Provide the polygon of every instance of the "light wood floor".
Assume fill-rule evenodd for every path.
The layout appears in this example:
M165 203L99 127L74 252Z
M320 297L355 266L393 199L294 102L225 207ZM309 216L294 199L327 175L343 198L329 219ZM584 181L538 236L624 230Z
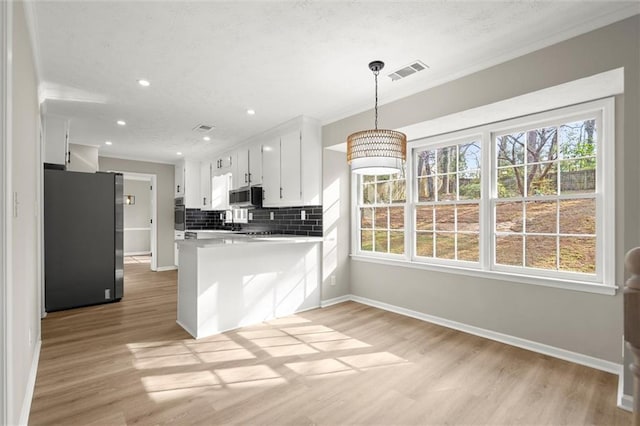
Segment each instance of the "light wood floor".
M176 271L152 273L144 258L128 258L125 267L125 298L119 303L50 314L43 322L43 345L29 423L66 425L187 424L417 424L575 424L628 425L631 415L616 407L617 376L350 302L195 341L176 324Z

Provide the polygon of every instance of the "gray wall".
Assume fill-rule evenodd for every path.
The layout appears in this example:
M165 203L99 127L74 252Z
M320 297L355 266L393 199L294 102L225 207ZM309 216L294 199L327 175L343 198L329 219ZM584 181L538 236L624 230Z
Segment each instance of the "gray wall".
M323 149L323 232L324 236L323 251L323 284L321 296L322 300L326 300L350 294L349 282L350 278L349 258L350 246L349 242L350 210L349 190L350 186L350 170L346 162L345 153L333 151L328 149ZM335 286L331 285L331 275L335 275Z
M11 186L7 191L17 193L19 204L18 217L8 218L11 228L11 275L7 290L8 326L10 331L7 342L8 374L8 395L9 403L7 410L9 424L18 424L21 413L31 402L25 398L29 393L29 378L37 344L40 339L40 244L40 208L37 203L40 185L40 154L38 133L39 111L37 92L37 80L30 41L25 19L23 3L17 1L13 6L13 62L11 87L13 91L12 102L12 133L9 140L11 155Z
M397 128L481 106L620 67L625 68L625 95L616 97L616 257L617 261L616 280L621 287L625 278L623 258L627 250L640 244L640 227L637 219L640 208L640 174L637 165L640 158L638 119L639 115L640 67L640 16L628 19L417 94L380 107L381 127ZM354 294L452 320L577 352L617 363L621 363L622 317L622 295L609 296L457 275L360 262L353 259L350 263L350 291ZM366 112L323 126L323 147L331 146L345 141L348 134L371 126L372 111ZM343 230L338 238L348 240L348 232ZM345 190L340 197L346 201L350 194Z
M158 249L157 264L158 268L174 266L174 166L171 164L165 164L121 159L106 157L99 157L99 171L106 171L110 170L115 171L151 174L155 174L157 178L157 241Z
M125 255L132 253L151 252L150 239L151 199L150 181L128 179L124 178L124 196L131 195L135 197L135 204L128 205L124 204L123 210L124 230L124 251ZM144 228L144 231L138 228Z

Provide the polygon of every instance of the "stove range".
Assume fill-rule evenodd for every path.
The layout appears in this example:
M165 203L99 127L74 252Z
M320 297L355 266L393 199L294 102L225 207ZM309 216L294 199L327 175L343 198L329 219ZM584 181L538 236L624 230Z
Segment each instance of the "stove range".
M254 236L273 235L274 233L273 231L257 230L244 230L242 231L238 231L235 233L240 234Z

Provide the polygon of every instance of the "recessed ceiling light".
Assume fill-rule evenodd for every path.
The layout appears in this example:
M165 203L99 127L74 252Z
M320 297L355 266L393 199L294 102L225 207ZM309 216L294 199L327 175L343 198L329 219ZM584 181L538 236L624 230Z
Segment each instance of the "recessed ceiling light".
M110 141L105 141L105 144L108 145L112 145L112 142Z
M177 152L176 154L179 156L183 155L182 154L182 152Z
M126 124L126 122L122 120L118 120L117 123L117 124L121 126L125 126Z
M139 85L145 87L146 87L150 86L150 82L148 80L142 79L138 79L140 80L137 80Z
M255 115L255 110L251 109L248 109L247 112L248 115Z
M211 138L209 136L205 136L204 135L203 140L208 141L210 141Z

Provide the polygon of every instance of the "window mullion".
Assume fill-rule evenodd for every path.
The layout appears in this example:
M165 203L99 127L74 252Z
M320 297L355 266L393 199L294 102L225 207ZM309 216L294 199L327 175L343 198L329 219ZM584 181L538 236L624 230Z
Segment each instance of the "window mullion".
M410 149L405 166L405 192L404 215L404 231L405 257L408 261L414 259L416 255L415 250L416 245L415 242L416 237L414 224L415 220L415 204L417 200L414 188L414 180L417 174L414 169L415 165L414 159L415 151Z
M497 190L494 183L497 178L497 174L496 169L493 165L494 157L494 149L492 141L492 136L488 129L484 129L481 138L481 187L480 210L480 230L479 234L480 254L480 261L481 269L486 270L491 269L492 260L494 249L494 239L493 234L494 224L492 199L496 196Z

